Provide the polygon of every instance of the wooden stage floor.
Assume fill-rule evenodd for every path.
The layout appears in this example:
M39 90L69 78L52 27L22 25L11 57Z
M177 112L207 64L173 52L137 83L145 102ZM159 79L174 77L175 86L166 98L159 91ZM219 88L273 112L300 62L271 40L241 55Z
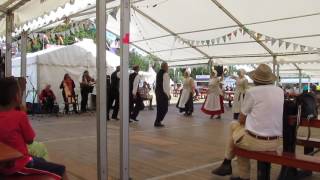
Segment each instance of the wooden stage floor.
M144 179L155 180L165 179L180 180L224 180L230 178L211 175L210 171L221 163L224 157L224 151L225 141L227 136L228 124L232 119L232 115L229 108L225 108L227 112L223 115L221 120L211 119L200 111L200 104L195 106L195 114L191 117L185 117L178 112L174 105L169 106L169 111L164 122L166 128L158 129L153 127L156 111L146 110L142 111L139 116L140 122L130 124L130 176L134 179L140 180ZM48 148L50 160L61 163L66 165L70 179L79 180L96 180L96 121L94 113L86 113L88 114L62 116L58 117L43 117L37 116L31 117L33 126L37 134L37 140L45 143ZM113 120L108 123L108 140L109 176L119 179L119 122ZM280 166L272 165L272 179L276 179ZM252 160L252 179L256 178L256 163ZM311 131L315 137L320 137L320 131ZM307 180L320 179L320 174L317 174ZM236 164L234 163L234 169L236 172Z

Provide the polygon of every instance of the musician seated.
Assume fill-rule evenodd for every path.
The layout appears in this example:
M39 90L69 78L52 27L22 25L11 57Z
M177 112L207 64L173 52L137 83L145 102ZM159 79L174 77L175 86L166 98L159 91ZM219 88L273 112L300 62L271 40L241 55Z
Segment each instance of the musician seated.
M39 98L41 105L43 109L46 113L52 113L54 109L54 105L56 98L52 90L51 89L51 85L46 85L45 89L42 90L40 95Z
M76 113L78 113L77 108L77 101L75 93L75 85L74 81L73 81L68 73L67 72L64 76L64 78L60 85L60 89L62 89L62 94L65 104L65 113L68 114L69 110L69 104L72 104L73 106L73 111Z
M141 96L143 100L149 100L149 110L153 110L152 105L153 95L150 94L151 88L149 84L145 81L143 84L143 88L142 86L139 91Z

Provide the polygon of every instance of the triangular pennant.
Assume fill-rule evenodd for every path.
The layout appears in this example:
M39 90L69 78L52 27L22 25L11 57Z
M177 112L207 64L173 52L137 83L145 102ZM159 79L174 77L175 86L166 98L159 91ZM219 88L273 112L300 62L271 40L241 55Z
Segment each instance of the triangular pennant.
M215 43L215 39L211 39L211 45L214 45Z
M270 40L270 37L269 36L265 36L265 41L267 44Z
M202 40L201 43L203 46L205 45L206 41Z
M300 50L301 52L305 51L306 46L302 45L300 45Z
M295 44L293 44L293 48L294 52L298 47L298 44L293 43Z
M195 41L193 40L189 41L189 42L193 47L194 45Z
M222 38L225 43L226 41L226 36L223 36Z
M216 43L219 44L220 42L220 37L216 38Z
M241 28L239 28L240 35L241 34L243 33L243 29Z
M210 46L210 40L206 40L207 47L208 46Z
M234 37L237 37L237 31L236 29L233 33Z
M227 34L227 36L230 42L232 35L232 33L228 33L230 34Z
M279 47L281 47L284 42L283 40L279 40Z
M285 42L285 46L287 50L288 48L291 44L290 42L289 42Z
M51 33L51 39L55 39L55 33Z
M260 40L262 36L262 34L258 33L257 34L257 39Z
M277 40L273 38L271 38L271 45L273 46Z
M314 48L312 47L308 47L308 53L312 53Z
M119 9L117 6L115 9L114 7L110 13L110 17L111 15L116 21L117 19L117 14Z
M196 42L196 46L199 46L200 45L200 41L197 40Z
M79 32L79 26L75 26L74 28L75 32Z

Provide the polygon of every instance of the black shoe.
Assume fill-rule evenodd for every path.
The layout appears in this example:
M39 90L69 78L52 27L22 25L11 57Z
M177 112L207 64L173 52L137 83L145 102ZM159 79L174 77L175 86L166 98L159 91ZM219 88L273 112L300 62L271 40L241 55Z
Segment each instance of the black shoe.
M154 110L154 108L150 107L149 110Z
M221 119L221 116L220 115L215 118L216 119Z
M313 172L312 174L312 171L299 170L297 175L299 179L302 179L307 177L312 176Z
M134 122L130 119L129 122L130 123Z
M112 119L117 120L121 120L117 117L112 117Z
M248 180L250 179L245 179L238 177L230 177L230 180Z
M134 121L138 122L140 120L136 119L131 119Z
M211 173L216 175L221 176L231 175L232 173L232 171L231 160L229 160L225 159L223 163L222 162L221 166L211 171Z
M154 123L154 124L155 127L159 127L160 128L165 126L159 122L156 123Z

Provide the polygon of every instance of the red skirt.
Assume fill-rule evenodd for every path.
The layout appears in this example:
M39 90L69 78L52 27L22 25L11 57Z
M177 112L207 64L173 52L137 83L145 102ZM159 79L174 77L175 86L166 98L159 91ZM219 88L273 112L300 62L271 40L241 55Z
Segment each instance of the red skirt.
M224 113L224 107L223 98L224 100L223 96L220 95L219 97L220 103L220 109L218 110L212 111L205 108L205 106L208 96L202 106L201 111L206 114L211 115L219 115L223 113Z

